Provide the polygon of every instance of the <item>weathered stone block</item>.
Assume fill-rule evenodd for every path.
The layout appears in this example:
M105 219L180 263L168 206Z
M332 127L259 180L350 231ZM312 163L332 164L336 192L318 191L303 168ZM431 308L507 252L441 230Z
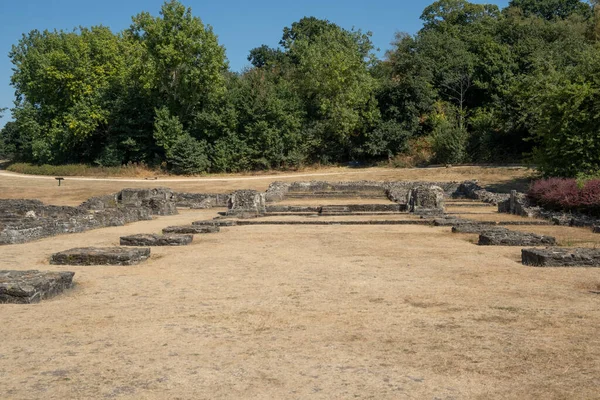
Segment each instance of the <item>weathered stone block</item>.
M481 233L479 237L478 245L497 246L534 246L555 245L556 241L555 237L515 231L512 231L507 229L501 230L496 229Z
M150 257L150 248L127 248L121 247L99 248L89 247L87 248L76 248L53 254L50 259L50 264L69 265L133 265L144 261Z
M66 271L60 272L40 271L36 270L22 271L18 271L0 270L0 304L4 303L25 304L36 303L43 299L50 298L73 286L72 280L75 273Z
M210 226L219 226L219 227L223 226L228 227L237 225L237 221L233 220L203 220L199 221L196 221L192 223L193 225Z
M220 227L215 225L189 225L185 226L173 226L162 229L164 234L198 234L215 233L220 231Z
M460 224L452 227L452 233L456 233L480 234L492 231L500 231L504 232L508 229L495 226L476 224Z
M432 185L422 185L411 189L408 193L407 200L408 208L409 212L415 212L419 210L444 210L444 190L438 186Z
M228 214L234 214L247 212L258 213L262 213L266 212L266 205L265 194L254 190L239 190L231 194L228 205Z
M565 248L552 247L543 249L522 249L522 263L525 265L540 267L600 267L600 249L582 248Z
M175 196L171 189L165 188L155 188L153 189L123 189L117 194L117 198L122 205L137 207L147 207L151 209L153 215L175 215L178 213L176 207Z
M125 236L120 238L120 244L123 246L182 246L190 244L193 240L193 235L169 234L164 235L148 234L137 234L139 235Z

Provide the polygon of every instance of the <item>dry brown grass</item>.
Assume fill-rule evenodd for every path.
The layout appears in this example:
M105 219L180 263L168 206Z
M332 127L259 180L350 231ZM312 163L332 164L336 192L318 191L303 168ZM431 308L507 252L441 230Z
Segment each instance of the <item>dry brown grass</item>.
M455 167L447 168L401 169L371 168L367 169L333 168L306 170L295 173L287 173L247 175L216 175L205 178L160 178L156 180L142 180L119 178L105 180L90 178L79 180L67 177L60 188L53 177L23 177L0 171L0 198L36 198L48 203L63 205L77 205L92 196L113 193L125 187L150 187L165 186L177 191L226 193L238 189L247 189L266 190L269 184L275 180L289 181L306 180L350 181L355 180L403 180L460 181L477 178L484 185L494 184L498 185L521 180L531 175L534 171L524 168Z
M366 398L378 399L421 398L458 399L598 399L600 346L598 336L600 295L593 293L600 285L600 269L531 268L520 265L520 247L477 247L446 227L408 226L252 226L223 228L220 234L197 235L191 247L155 248L151 259L136 267L65 267L48 265L49 254L72 247L117 245L119 235L158 232L165 226L212 218L217 210L185 211L179 215L83 233L49 238L32 243L1 247L0 269L75 270L76 289L34 306L3 305L0 329L0 375L3 399L117 398L122 399L157 399L302 398L329 399ZM113 182L68 182L62 198L73 204L90 195L125 187ZM224 191L228 188L266 187L267 181L177 183L176 190ZM19 186L31 197L44 196L53 203L49 186L31 185ZM13 177L8 185L1 176L4 191L21 181ZM389 172L381 170L371 179L384 179ZM559 227L522 227L526 229L563 229ZM326 217L331 220L363 218L353 217ZM492 213L489 218L513 218Z
M181 248L156 248L150 261L134 267L61 267L48 265L47 258L54 251L85 245L116 245L121 234L160 231L161 227L213 217L214 211L193 211L130 225L50 238L27 244L3 247L0 268L76 270L77 288L63 295L35 306L2 305L3 320L11 323L0 325L0 371L5 399L117 398L130 399L195 398L359 398L588 399L597 396L600 348L597 336L599 298L581 282L600 282L599 269L535 269L517 264L520 248L481 248L464 241L446 229L416 226L356 227L328 226L262 226L223 228L220 234L197 236L192 246Z

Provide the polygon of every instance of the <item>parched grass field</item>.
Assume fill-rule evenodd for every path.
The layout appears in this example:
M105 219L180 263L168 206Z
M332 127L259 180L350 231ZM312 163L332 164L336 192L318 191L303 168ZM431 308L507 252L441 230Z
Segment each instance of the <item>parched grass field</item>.
M600 268L536 268L520 265L520 247L478 247L471 242L472 235L451 234L449 227L410 226L244 226L224 228L218 234L196 235L191 247L153 248L151 259L141 265L125 267L66 267L47 264L51 253L74 247L118 245L120 235L160 232L161 228L214 217L219 210L181 210L180 215L20 244L0 247L0 269L75 270L76 288L36 305L0 305L0 380L3 399L307 399L596 399L600 397ZM59 189L53 180L0 176L0 197L35 197L54 204L77 204L91 196L131 186L164 186L192 192L222 192L244 188L265 189L275 178L214 181L138 182L67 180ZM507 169L432 170L340 170L338 175L282 178L288 180L460 180L478 178L485 184L499 186L522 181L531 171ZM556 235L566 246L579 239L592 247L600 241L585 229L545 226L512 228ZM492 207L457 207L451 212L496 220L519 218L497 214ZM366 217L319 217L338 221Z

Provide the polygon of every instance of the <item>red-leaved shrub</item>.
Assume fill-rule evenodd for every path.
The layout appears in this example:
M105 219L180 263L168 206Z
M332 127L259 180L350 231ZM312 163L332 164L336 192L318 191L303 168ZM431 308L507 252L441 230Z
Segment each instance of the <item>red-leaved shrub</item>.
M595 215L600 215L600 180L588 180L580 190L575 179L557 178L549 178L551 179L538 180L532 184L528 193L528 197L535 203L549 209L564 211L578 211L584 213Z

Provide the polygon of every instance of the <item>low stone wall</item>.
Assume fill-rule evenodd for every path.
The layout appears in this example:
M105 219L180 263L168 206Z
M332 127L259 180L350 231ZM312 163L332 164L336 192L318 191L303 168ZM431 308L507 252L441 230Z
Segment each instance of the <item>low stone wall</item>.
M77 233L93 229L110 226L119 226L136 221L152 219L152 215L172 215L177 213L172 193L169 189L160 188L156 189L127 189L115 194L91 198L77 207L73 207L46 205L36 200L0 200L0 245L23 243L55 235L69 233Z
M541 218L551 221L555 225L579 227L588 227L594 229L594 226L600 225L600 219L578 213L570 213L548 210L538 206L533 205L526 194L512 191L508 199L502 202L498 203L498 212L514 214L519 216Z
M553 247L542 249L522 249L522 263L525 265L540 267L600 267L600 250L588 248L562 248Z
M478 200L487 203L494 204L498 204L507 200L510 196L510 194L504 193L497 193L488 191L480 186L476 180L466 181L461 183L455 192L451 197L462 198L466 198Z
M433 185L442 188L446 197L475 199L494 204L507 199L510 195L489 192L478 185L477 181L453 182L403 181L342 181L338 182L316 181L279 182L271 183L265 194L267 202L274 202L284 200L286 196L307 195L325 195L329 193L353 195L360 195L364 197L371 195L375 197L384 196L396 203L406 204L410 190L419 186L429 186Z
M228 194L200 193L192 193L178 192L174 194L177 207L188 207L194 209L206 209L214 207L227 207L228 202L230 195Z

